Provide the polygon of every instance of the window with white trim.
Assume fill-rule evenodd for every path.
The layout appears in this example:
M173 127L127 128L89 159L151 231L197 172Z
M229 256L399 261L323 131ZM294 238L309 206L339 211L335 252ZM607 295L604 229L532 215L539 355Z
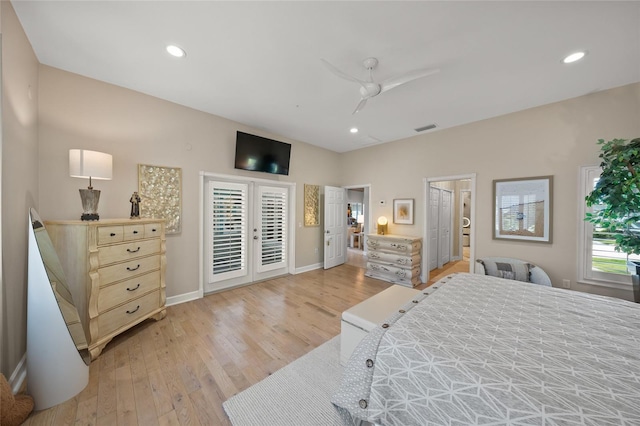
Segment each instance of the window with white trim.
M640 255L629 255L614 250L615 244L612 235L600 229L595 229L591 223L584 220L587 212L596 211L600 206L587 207L585 198L594 188L601 174L601 168L597 166L582 166L580 172L579 211L580 230L578 264L579 262L578 281L598 285L620 288L626 288L631 285L631 279L626 264L627 260L640 260Z

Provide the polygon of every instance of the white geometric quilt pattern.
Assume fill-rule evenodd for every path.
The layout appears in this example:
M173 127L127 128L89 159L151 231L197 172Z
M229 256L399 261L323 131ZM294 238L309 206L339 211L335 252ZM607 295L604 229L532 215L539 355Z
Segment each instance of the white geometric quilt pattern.
M426 291L422 301L406 306L406 313L398 313L388 320L389 327L375 329L355 352L346 369L342 387L333 398L334 403L349 410L354 417L385 425L640 425L640 305L620 300L472 274L458 274Z

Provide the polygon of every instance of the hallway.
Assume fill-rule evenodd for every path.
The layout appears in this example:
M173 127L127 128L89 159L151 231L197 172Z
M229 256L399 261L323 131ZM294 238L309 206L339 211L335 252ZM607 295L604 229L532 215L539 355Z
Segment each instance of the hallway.
M360 249L347 247L347 257L346 264L357 267L361 268L366 269L367 258L365 254L365 251Z

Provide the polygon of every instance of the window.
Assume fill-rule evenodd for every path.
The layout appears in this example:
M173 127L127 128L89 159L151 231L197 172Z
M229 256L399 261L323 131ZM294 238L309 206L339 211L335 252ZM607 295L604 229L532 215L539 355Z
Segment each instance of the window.
M592 224L584 220L585 214L590 211L598 210L598 206L586 207L585 198L593 189L600 176L601 170L599 166L586 166L581 168L581 179L579 195L579 209L580 233L578 263L579 261L578 281L591 284L619 288L626 288L631 285L631 278L626 266L627 257L631 260L640 260L640 256L636 255L629 256L625 253L615 251L613 239L610 234L599 229L594 229Z

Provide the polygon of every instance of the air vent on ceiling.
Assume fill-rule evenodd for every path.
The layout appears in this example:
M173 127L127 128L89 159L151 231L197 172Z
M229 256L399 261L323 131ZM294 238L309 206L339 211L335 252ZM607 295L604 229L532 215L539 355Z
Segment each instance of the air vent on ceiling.
M433 129L437 127L436 124L430 124L428 125L414 129L417 132L422 132L424 131Z

